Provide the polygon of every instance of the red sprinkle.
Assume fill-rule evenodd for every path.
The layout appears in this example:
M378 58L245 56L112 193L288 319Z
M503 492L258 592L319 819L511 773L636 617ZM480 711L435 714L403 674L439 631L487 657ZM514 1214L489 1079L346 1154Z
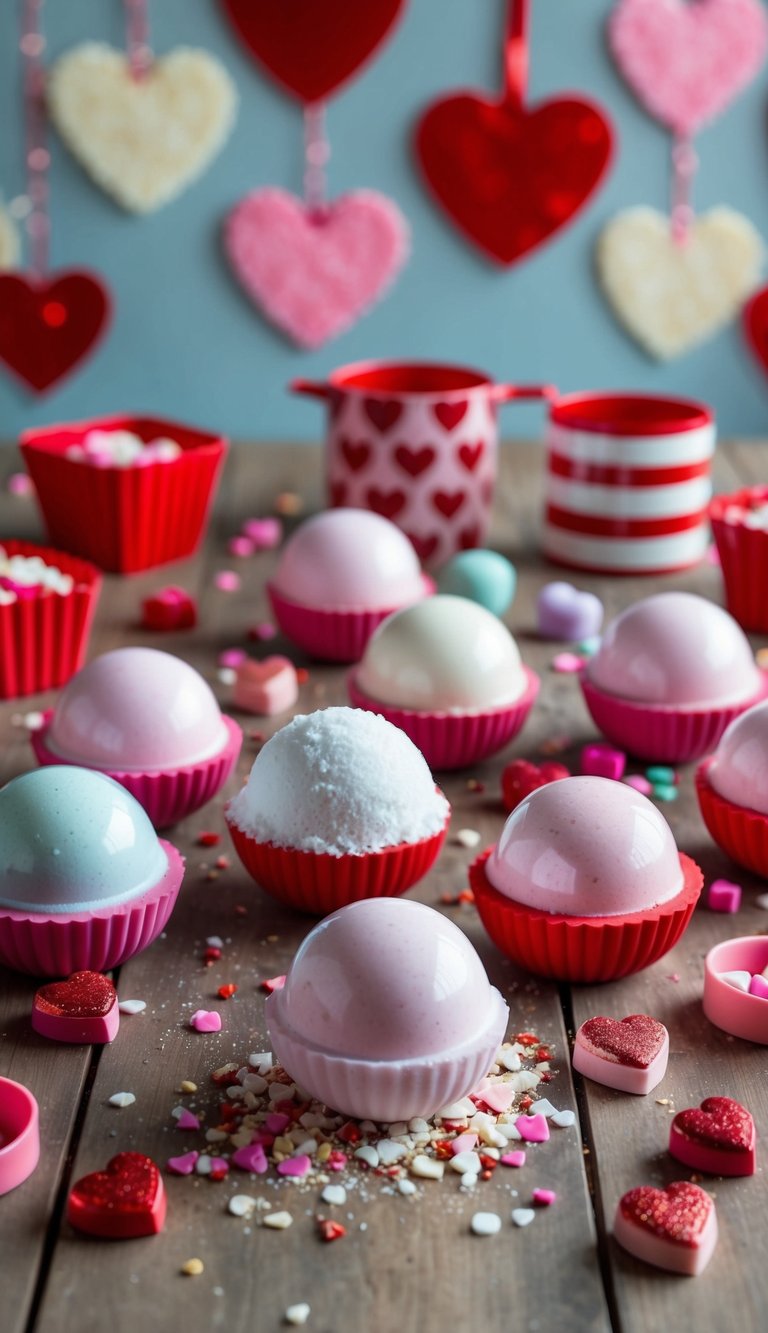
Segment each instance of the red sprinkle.
M220 855L215 862L215 867L221 870L228 869L231 864L230 858L225 855Z
M221 842L221 834L211 831L203 831L198 834L197 841L198 845L205 847L215 847Z
M305 668L297 666L296 671L297 680L299 685L305 684L309 679L309 671Z
M327 1243L332 1242L344 1237L346 1234L346 1228L339 1222L329 1219L318 1217L317 1222L319 1233L322 1240Z
M540 1038L536 1035L528 1032L525 1032L517 1034L516 1039L517 1043L524 1046L534 1045L538 1047L540 1044Z
M484 1170L491 1174L498 1164L496 1159L489 1156L487 1154L481 1153L479 1156L480 1163ZM489 1177L483 1176L484 1179Z
M226 1000L234 996L238 990L238 986L232 982L219 987L217 993L219 997Z
M360 1128L355 1122L350 1120L340 1127L336 1135L342 1142L351 1143L358 1143L362 1136Z
M215 962L220 960L222 956L222 951L219 947L208 946L202 954L202 959L206 966L210 966Z

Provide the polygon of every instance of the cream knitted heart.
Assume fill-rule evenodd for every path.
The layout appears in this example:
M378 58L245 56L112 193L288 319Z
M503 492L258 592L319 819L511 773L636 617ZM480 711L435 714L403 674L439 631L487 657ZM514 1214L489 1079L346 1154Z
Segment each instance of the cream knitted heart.
M205 51L180 47L155 60L143 78L133 78L125 54L102 43L86 43L58 58L51 71L46 91L52 120L70 149L96 182L123 207L134 213L146 213L170 201L201 173L225 141L233 123L236 104L236 89L225 68Z
M18 230L12 218L5 208L0 205L0 271L14 269L18 265L20 254L20 243Z
M650 355L660 360L675 358L709 337L733 317L758 284L764 253L763 240L749 220L727 207L717 207L695 219L685 244L673 240L669 217L645 206L619 213L603 230L597 243L596 260L599 279L616 316L628 332Z

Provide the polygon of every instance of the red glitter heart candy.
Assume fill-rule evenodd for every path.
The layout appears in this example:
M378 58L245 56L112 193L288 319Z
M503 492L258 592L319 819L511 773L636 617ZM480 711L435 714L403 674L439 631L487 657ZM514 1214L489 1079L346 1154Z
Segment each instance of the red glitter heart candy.
M649 1186L641 1186L631 1190L622 1197L619 1207L624 1217L646 1231L657 1236L687 1247L697 1247L713 1209L713 1202L710 1196L697 1185L686 1182L674 1182L664 1190Z
M647 1069L664 1045L666 1034L665 1026L649 1015L635 1014L618 1021L608 1017L598 1016L586 1021L580 1030L583 1037L598 1053L632 1068Z
M47 1015L55 1017L94 1018L105 1016L116 1002L117 993L111 980L100 973L86 970L74 973L65 981L51 983L38 988L34 998L34 1008Z
M754 1142L755 1130L753 1118L748 1110L736 1101L726 1097L717 1096L705 1099L698 1108L685 1109L675 1116L673 1126L688 1137L708 1146L731 1152L747 1151Z
M167 586L142 601L142 627L160 631L168 631L195 627L197 623L197 606L195 601L185 589L175 586Z
M111 304L108 291L100 280L88 272L72 270L37 279L18 273L0 273L0 358L13 373L35 392L44 392L76 367L93 347L107 327Z
M71 1225L82 1232L107 1238L124 1239L153 1235L162 1230L166 1214L166 1197L161 1175L155 1163L147 1156L134 1152L123 1152L112 1158L105 1169L85 1176L72 1187L67 1204L67 1218Z
M563 765L556 762L547 762L539 766L527 760L519 759L510 762L503 771L501 779L502 799L505 809L510 813L533 791L552 782L571 776L570 771Z

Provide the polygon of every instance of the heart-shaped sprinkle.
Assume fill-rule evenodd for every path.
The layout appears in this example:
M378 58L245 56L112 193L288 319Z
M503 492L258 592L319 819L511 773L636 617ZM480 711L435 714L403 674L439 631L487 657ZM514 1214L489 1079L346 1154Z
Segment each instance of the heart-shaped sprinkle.
M190 1026L196 1031L200 1033L212 1033L219 1032L222 1027L222 1021L221 1016L218 1012L199 1009L192 1016L190 1020Z
M185 1154L169 1158L166 1165L168 1171L174 1174L185 1176L190 1174L194 1171L200 1155L197 1151L193 1150Z
M544 638L574 642L591 638L599 633L603 619L603 604L596 595L579 589L566 582L551 582L542 588L537 599L537 611L538 633Z
M90 1234L113 1238L129 1238L152 1235L162 1230L166 1212L165 1192L159 1170L151 1159L138 1152L123 1152L112 1158L105 1169L83 1177L72 1188L68 1199L67 1216L72 1227Z
M180 1113L176 1119L176 1126L179 1130L188 1131L195 1131L200 1129L200 1119L187 1108L181 1108Z
M233 701L237 707L259 716L270 716L289 710L298 700L299 686L296 668L288 658L280 655L272 655L261 661L248 658L237 667L233 693Z
M130 1016L134 1016L144 1011L147 1006L145 1001L136 999L120 1000L118 1006L120 1012Z
M264 1174L268 1168L268 1164L263 1144L256 1142L240 1148L232 1156L232 1165L242 1170L256 1174Z
M674 1182L664 1190L649 1186L641 1186L627 1192L620 1201L620 1210L625 1219L632 1222L643 1230L682 1246L695 1247L700 1243L701 1236L713 1209L712 1198L697 1185L686 1182Z
M523 1141L534 1143L542 1143L548 1141L550 1137L548 1122L544 1115L521 1115L516 1118L515 1125Z
M288 1158L277 1164L277 1172L281 1175L291 1177L300 1178L306 1175L312 1169L312 1162L309 1156L305 1154L301 1154L294 1157Z
M535 1210L528 1208L517 1208L512 1211L511 1218L512 1222L517 1226L521 1228L528 1226L535 1219Z
M520 1168L525 1164L526 1158L526 1153L522 1150L516 1150L503 1154L500 1158L501 1164L509 1167Z
M575 1120L575 1113L569 1109L557 1111L551 1116L552 1123L558 1127L565 1128L574 1126Z
M665 1042L666 1032L664 1025L649 1015L636 1014L617 1021L609 1017L597 1016L586 1021L579 1030L581 1038L594 1052L604 1059L637 1069L646 1069L660 1052Z

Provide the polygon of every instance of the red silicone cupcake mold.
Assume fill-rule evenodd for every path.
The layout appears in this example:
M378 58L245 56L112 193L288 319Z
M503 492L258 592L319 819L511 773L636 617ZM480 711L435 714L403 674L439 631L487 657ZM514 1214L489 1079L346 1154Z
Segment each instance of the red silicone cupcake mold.
M0 698L14 698L57 687L65 683L83 664L102 581L99 571L91 564L54 549L26 541L8 539L1 544L8 555L39 556L46 564L55 566L74 580L74 586L68 594L42 588L32 596L19 597L13 602L0 605Z
M768 815L735 804L716 792L710 781L709 774L714 757L710 756L699 765L695 778L696 792L702 817L711 836L720 848L738 864L763 877L768 877Z
M746 631L768 632L768 598L765 591L768 586L768 530L749 527L742 523L725 518L726 512L740 506L746 511L754 507L768 504L768 486L752 486L727 495L719 495L711 502L709 512L711 525L721 563L727 609Z
M167 828L206 804L226 783L235 767L242 745L242 730L232 718L222 714L222 719L228 734L227 742L219 754L197 763L163 771L129 771L98 769L127 789L143 807L156 828ZM54 711L49 709L44 715L43 728L30 733L30 742L40 766L68 764L80 766L80 761L62 756L48 748L47 739Z
M587 983L612 981L643 969L659 959L675 945L685 930L701 892L703 876L697 864L681 852L680 859L684 877L684 888L671 900L647 911L618 916L578 917L551 913L520 904L500 893L487 878L485 866L492 849L488 849L470 866L470 883L483 925L501 952L528 971L561 981Z
M348 678L348 695L353 705L379 714L402 730L422 752L430 768L434 770L447 770L467 767L502 749L520 732L537 697L540 681L535 672L523 665L527 686L522 696L512 704L481 712L454 713L442 712L431 713L402 709L378 701L363 692L356 683L354 671Z
M20 449L34 484L50 539L68 551L93 561L102 569L120 573L137 572L190 556L203 536L217 478L224 459L227 441L222 437L159 418L114 416L39 428L22 434ZM165 436L179 443L182 453L175 459L139 467L99 467L67 457L67 450L92 430L129 430L146 442Z
M271 582L266 588L277 623L285 635L311 656L319 659L344 663L351 663L359 661L372 634L385 619L401 607L373 610L354 609L346 610L319 609L299 604L283 597ZM435 583L428 575L422 575L424 597L434 592Z

